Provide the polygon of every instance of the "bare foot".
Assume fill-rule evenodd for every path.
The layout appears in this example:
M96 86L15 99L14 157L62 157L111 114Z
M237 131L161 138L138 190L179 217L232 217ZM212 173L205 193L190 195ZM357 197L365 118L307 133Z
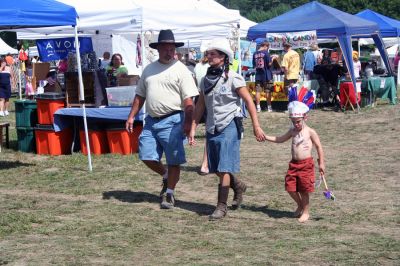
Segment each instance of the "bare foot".
M303 209L299 206L296 210L293 215L294 215L295 218L299 218L301 215L303 211Z
M303 213L298 220L301 224L302 223L306 222L309 218L310 214L309 216L309 213Z

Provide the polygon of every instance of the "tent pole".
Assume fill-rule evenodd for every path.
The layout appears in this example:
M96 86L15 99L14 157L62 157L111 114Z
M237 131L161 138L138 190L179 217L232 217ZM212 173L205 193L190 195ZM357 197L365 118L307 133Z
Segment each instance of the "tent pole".
M341 38L336 37L338 41L340 49L341 49L344 56L344 60L347 68L350 73L351 80L353 84L354 92L356 101L357 109L357 113L361 112L360 111L360 107L358 103L358 97L357 92L356 81L354 73L354 66L352 61L351 62L348 60L352 60L352 51L353 51L352 46L352 42L351 37L346 39L350 44L350 50L345 49L345 40L342 36Z
M82 106L84 125L85 137L88 156L88 163L89 171L92 172L91 152L90 148L90 144L88 134L87 122L86 113L85 103L84 90L83 80L81 66L80 53L80 49L79 45L77 25L74 27L75 35L75 42L76 54L78 70L79 86L79 94L80 98L79 101Z
M237 59L238 61L238 71L239 75L242 75L242 65L241 58L240 53L241 55L240 37L240 25L238 22L237 26L238 30L238 37L237 41L238 41L237 47L237 51L238 55L239 55ZM235 58L235 53L234 56Z

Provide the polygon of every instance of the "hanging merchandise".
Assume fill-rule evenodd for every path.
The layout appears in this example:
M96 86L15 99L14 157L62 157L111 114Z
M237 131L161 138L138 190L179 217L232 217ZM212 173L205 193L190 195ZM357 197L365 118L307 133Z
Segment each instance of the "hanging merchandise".
M136 67L138 67L142 65L142 47L140 35L137 36L136 51Z
M99 68L98 62L96 54L96 52L94 51L88 53L88 58L89 62L88 69L90 71L97 71Z
M71 52L69 52L68 55L68 72L73 72L77 70L77 61L75 53Z

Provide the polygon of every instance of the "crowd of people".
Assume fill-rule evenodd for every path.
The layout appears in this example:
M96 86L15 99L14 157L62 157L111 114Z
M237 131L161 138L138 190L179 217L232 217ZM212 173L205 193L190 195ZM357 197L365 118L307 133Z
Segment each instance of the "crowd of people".
M240 169L240 145L243 134L242 100L246 105L252 122L254 138L258 141L282 142L292 138L292 157L285 180L286 190L298 206L293 214L301 222L308 221L310 214L309 195L314 189L314 163L310 153L314 145L317 149L319 170L322 175L325 171L323 150L317 133L305 124L308 107L300 102L294 102L289 108L289 115L292 125L287 133L279 137L267 136L260 126L257 114L257 109L250 95L243 77L230 69L233 58L233 52L227 39L215 39L209 45L206 51L206 57L194 69L196 78L180 60L175 58L176 48L184 45L180 42L176 42L172 30L161 30L157 41L149 45L158 51L159 59L145 67L136 90L136 94L126 124L126 131L132 132L136 114L145 105L146 114L143 130L139 137L139 157L145 165L160 176L162 180L162 188L160 194L160 208L165 209L173 209L176 203L175 192L180 177L181 165L186 162L184 143L186 137L190 145L196 145L196 129L201 120L205 119L206 139L205 156L208 166L202 166L204 172L216 175L219 179L216 209L209 216L209 220L219 220L226 216L228 209L228 201L229 189L233 190L232 210L241 206L247 186L239 177ZM294 67L293 57L285 58L285 72L290 73ZM160 161L164 154L166 165ZM264 85L260 79L260 86Z

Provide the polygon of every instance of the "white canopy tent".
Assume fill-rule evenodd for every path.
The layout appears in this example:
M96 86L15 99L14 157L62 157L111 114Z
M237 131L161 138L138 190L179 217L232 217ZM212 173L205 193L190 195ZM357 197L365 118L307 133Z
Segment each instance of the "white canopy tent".
M125 40L132 42L134 47L136 44L136 37L132 34L141 34L143 54L145 54L145 40L153 41L157 38L158 31L162 29L169 29L173 30L176 40L185 42L185 44L194 45L199 45L202 40L207 40L218 37L227 37L231 36L233 31L237 31L238 24L244 23L240 27L240 34L237 38L241 35L245 36L249 27L255 23L241 17L238 10L231 10L226 8L212 0L171 0L167 1L161 0L122 0L104 1L88 0L84 1L80 0L57 0L75 7L79 16L79 33L85 35L91 35L94 39L122 34ZM20 39L37 39L65 37L74 35L70 27L56 27L54 28L37 28L23 29L23 32L19 32L17 38ZM136 48L127 55L123 55L126 64L129 55L130 59L136 50ZM120 52L113 49L112 52ZM150 35L153 39L148 40Z
M122 0L104 1L88 0L84 1L80 0L57 0L75 7L79 16L79 34L102 34L107 35L123 33L137 33L149 31L157 32L162 29L170 29L174 31L175 37L178 41L182 41L196 39L209 39L214 36L226 36L231 27L236 27L242 19L247 26L249 22L240 16L239 11L227 9L221 6L224 9L216 10L211 9L215 5L220 6L218 3L208 5L205 3L211 3L216 1L200 0L168 0L170 1L158 0L147 1L139 0ZM51 35L52 37L73 35L73 31L68 27L55 27L53 28L36 28L22 29L18 35L18 39L41 39Z

